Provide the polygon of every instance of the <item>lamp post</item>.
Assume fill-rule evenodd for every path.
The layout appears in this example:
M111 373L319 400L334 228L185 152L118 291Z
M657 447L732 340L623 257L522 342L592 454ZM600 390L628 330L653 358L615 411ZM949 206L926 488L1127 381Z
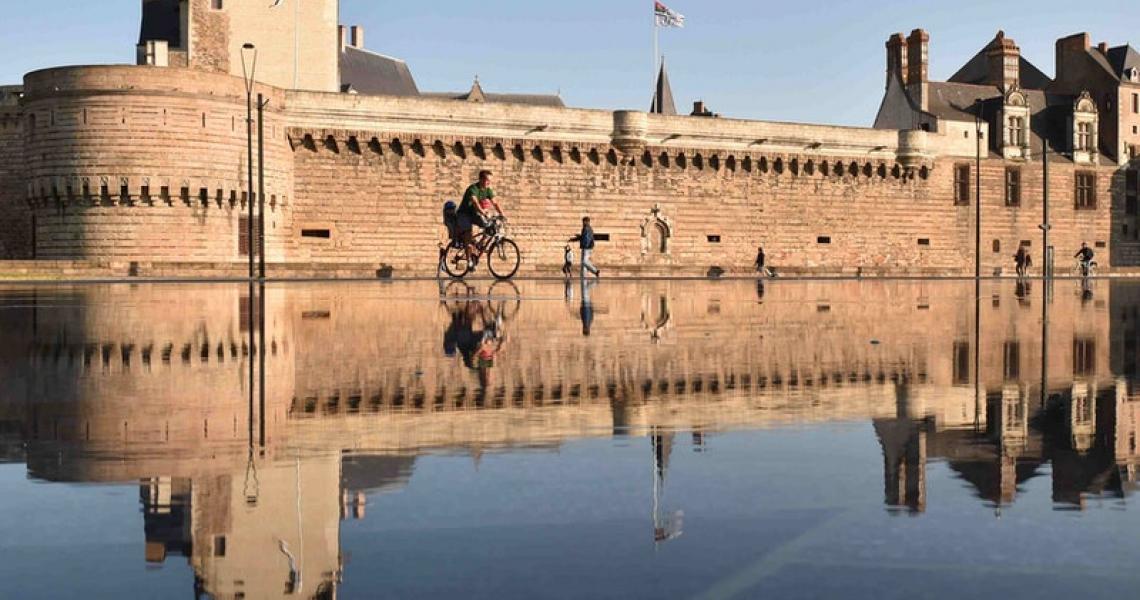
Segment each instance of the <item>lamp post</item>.
M983 131L982 127L983 121L983 105L980 99L975 102L976 108L975 115L976 137L975 186L976 215L975 220L975 279L980 278L981 270L981 217L982 209L981 186L981 167Z
M257 236L257 250L259 262L259 279L264 280L266 276L265 255L265 221L264 217L265 211L264 159L264 109L268 102L260 92L257 97L258 161L258 213Z
M241 50L242 63L247 99L247 173L248 177L247 194L247 204L249 212L249 217L247 221L247 245L249 260L249 278L254 279L254 257L255 253L253 201L254 188L253 175L253 136L252 93L257 61L257 50L252 43L245 43Z

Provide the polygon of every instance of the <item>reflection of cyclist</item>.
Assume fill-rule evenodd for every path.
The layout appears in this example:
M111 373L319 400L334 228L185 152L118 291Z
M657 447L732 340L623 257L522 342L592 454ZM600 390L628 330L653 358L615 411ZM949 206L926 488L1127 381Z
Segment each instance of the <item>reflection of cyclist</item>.
M465 367L477 371L482 387L488 387L491 382L491 370L494 366L495 359L506 341L506 335L502 330L499 316L481 302L471 300L450 308L451 321L444 333L443 345L445 354L451 356L460 355Z
M1080 264L1082 273L1086 275L1089 271L1089 268L1093 261L1095 254L1093 250L1088 247L1087 243L1083 242L1082 241L1081 248L1073 257L1077 258Z

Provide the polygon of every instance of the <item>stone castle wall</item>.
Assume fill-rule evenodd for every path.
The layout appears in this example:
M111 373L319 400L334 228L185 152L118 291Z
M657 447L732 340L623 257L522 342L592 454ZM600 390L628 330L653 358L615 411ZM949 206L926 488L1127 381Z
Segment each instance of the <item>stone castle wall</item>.
M523 274L556 271L563 248L587 214L602 235L595 259L604 267L649 274L703 274L713 267L740 272L747 270L759 244L766 248L771 265L786 272L973 273L974 207L954 203L954 166L974 163L961 144L936 134L602 111L263 89L270 99L266 128L269 261L319 264L386 263L400 276L435 273L442 203L459 197L481 168L496 172L495 187L523 253ZM193 70L144 67L80 67L30 73L24 103L24 195L34 206L37 258L161 261L241 262L238 233L245 191L244 87L241 78ZM1015 163L990 158L983 163L982 273L1012 269L1011 255L1024 240L1040 265L1041 163ZM1051 167L1050 202L1051 237L1061 271L1081 241L1097 244L1101 266L1126 266L1140 261L1115 250L1114 240L1124 234L1123 175L1110 164L1099 168L1096 208L1076 210L1073 163L1058 158ZM1021 206L1004 206L1005 168L1022 169ZM5 202L9 214L18 214L14 197ZM8 245L29 244L10 232Z
M24 117L18 105L13 102L12 104L0 104L0 259L24 259L32 257L34 242L31 237L32 226L31 213L26 202L24 182L24 164L23 141Z
M151 67L92 67L41 71L26 77L25 120L26 191L36 213L36 257L46 259L67 257L87 259L240 261L239 230L247 199L246 106L243 82L239 78L181 69L178 77L170 77L171 70ZM292 194L292 167L280 114L282 95L265 87L271 105L266 114L266 214L267 250L271 260L281 260L282 227Z

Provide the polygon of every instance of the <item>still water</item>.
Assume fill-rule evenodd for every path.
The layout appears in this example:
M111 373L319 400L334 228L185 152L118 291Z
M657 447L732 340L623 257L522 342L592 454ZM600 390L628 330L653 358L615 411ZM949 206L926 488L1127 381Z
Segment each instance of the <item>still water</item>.
M9 287L0 291L0 595L7 598L760 598L1119 598L1140 596L1140 506L1136 503L1140 393L1135 389L1140 282L983 282L604 282L586 287L576 282L172 285Z

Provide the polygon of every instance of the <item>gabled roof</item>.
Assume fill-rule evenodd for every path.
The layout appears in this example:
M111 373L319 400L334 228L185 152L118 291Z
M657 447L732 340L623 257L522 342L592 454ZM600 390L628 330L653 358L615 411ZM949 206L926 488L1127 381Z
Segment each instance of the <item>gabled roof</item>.
M1107 59L1114 73L1118 78L1123 79L1127 71L1133 69L1140 71L1140 53L1129 45L1125 45L1109 49Z
M181 21L180 0L143 0L139 41L139 45L152 40L167 41L171 48L181 47Z
M662 61L656 84L654 94L649 112L658 114L671 115L677 115L673 94L665 66L664 59Z
M1006 39L1003 32L999 31L995 38L969 60L961 69L948 79L948 82L984 85L988 77L989 69L988 52L997 49L1003 45L1012 44L1012 40ZM1052 80L1034 65L1023 57L1019 55L1019 85L1025 89L1046 89L1052 84Z
M347 45L339 57L341 91L372 95L418 96L419 92L408 66L404 61Z

